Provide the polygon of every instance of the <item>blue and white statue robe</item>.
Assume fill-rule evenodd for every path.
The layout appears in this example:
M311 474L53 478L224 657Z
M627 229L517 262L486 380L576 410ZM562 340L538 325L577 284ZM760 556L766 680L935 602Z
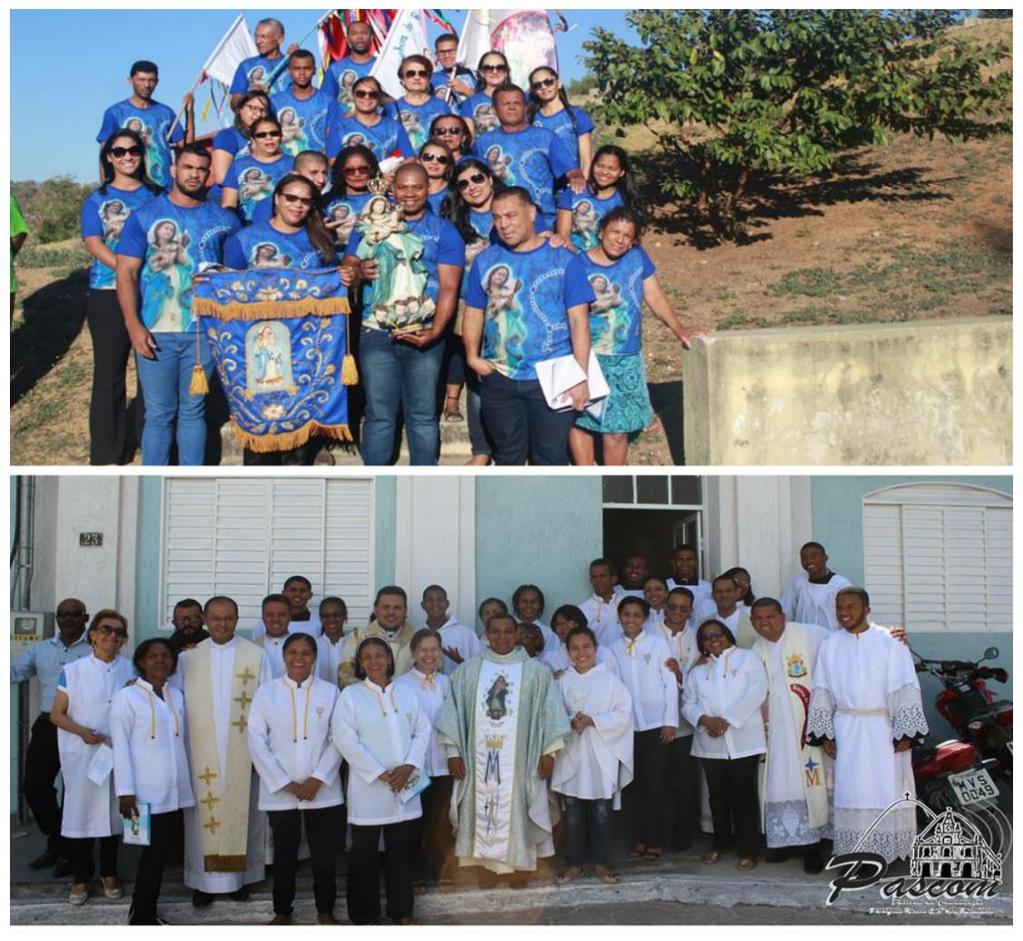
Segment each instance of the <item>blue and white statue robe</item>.
M454 783L450 818L456 834L455 852L461 866L481 866L497 874L535 870L538 858L553 855L552 829L558 814L550 799L547 782L540 779L538 772L541 755L558 752L572 731L550 669L518 648L502 656L485 647L480 655L460 665L450 677L449 695L437 719L438 740L446 746L448 757L461 757L466 767L466 779Z

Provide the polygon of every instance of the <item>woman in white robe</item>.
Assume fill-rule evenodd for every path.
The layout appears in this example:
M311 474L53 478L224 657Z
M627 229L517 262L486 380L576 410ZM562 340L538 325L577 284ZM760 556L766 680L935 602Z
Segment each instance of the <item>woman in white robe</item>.
M632 702L628 690L614 672L597 661L597 639L589 627L574 627L567 637L573 668L562 674L557 683L574 733L566 745L557 755L551 781L552 790L563 795L568 829L567 868L556 880L560 885L574 880L582 874L588 828L594 874L604 883L615 884L620 880L608 867L611 810L621 807L621 791L632 780L633 740Z
M422 838L419 844L413 884L416 895L424 890L429 880L436 881L443 890L449 889L453 883L455 865L454 839L448 814L452 790L452 780L448 767L445 748L438 743L434 722L448 693L449 679L441 670L444 661L444 639L439 630L424 628L415 633L409 642L414 664L413 669L397 678L394 685L412 691L424 715L431 725L430 738L424 769L431 779L431 783L420 795L422 806Z
M344 689L338 699L333 718L333 741L349 766L347 801L352 843L350 851L346 893L348 917L354 925L376 923L380 916L378 847L382 831L387 855L386 889L388 918L399 924L413 924L412 856L422 811L419 790L432 728L411 691L394 683L394 656L387 642L377 636L362 639L356 651L355 682Z
M332 740L331 723L338 696L337 683L328 683L313 676L318 646L311 635L299 632L289 635L283 646L284 675L257 688L249 713L247 732L251 758L260 778L259 810L266 811L274 844L273 925L290 924L296 885L296 872L303 826L311 852L314 894L319 924L338 924L333 912L336 896L336 857L343 832L340 808L343 801L339 771L341 757Z
M57 691L50 717L56 728L64 788L64 805L61 832L70 842L73 872L69 903L76 905L85 904L95 870L94 855L95 838L100 838L100 875L105 897L115 899L123 897L117 877L117 854L121 826L112 776L113 756L110 747L110 713L113 696L136 676L132 662L119 654L127 638L127 620L116 611L104 609L93 618L86 636L93 648L92 655L67 664L58 680Z
M121 816L129 820L138 818L138 803L149 805L149 843L144 848L137 868L129 920L132 925L158 925L157 905L170 842L181 826L180 809L195 806L184 742L186 725L183 693L166 682L176 669L178 657L176 649L165 638L152 638L140 643L132 660L140 679L115 694L111 709L111 737L114 755L114 781Z

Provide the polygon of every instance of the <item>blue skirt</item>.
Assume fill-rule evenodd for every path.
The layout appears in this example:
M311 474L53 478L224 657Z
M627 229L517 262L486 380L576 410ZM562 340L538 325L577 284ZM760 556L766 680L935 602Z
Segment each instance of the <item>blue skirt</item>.
M644 364L641 353L622 355L597 354L597 359L610 389L602 420L598 422L585 412L576 421L576 426L595 433L612 434L626 434L641 431L651 423L654 416L646 380Z

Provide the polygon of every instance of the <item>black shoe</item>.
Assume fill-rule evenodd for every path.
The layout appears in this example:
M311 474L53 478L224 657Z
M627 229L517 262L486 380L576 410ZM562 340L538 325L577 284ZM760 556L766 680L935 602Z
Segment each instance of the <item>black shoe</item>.
M239 902L244 902L249 900L250 896L250 890L247 885L243 885L240 889L232 893L230 893L229 898L234 901Z
M40 870L49 868L55 866L59 861L57 855L48 849L28 864L28 868L34 870Z
M824 860L819 850L806 854L803 858L803 869L806 874L820 874L824 869Z
M73 867L71 861L66 858L60 858L57 862L52 874L53 878L65 878L72 875L73 871Z
M762 856L762 862L775 864L785 862L790 858L790 854L786 851L774 849L776 850L769 850Z
M203 892L199 890L193 890L192 897L192 903L194 908L205 908L211 905L214 900L214 896L211 894Z

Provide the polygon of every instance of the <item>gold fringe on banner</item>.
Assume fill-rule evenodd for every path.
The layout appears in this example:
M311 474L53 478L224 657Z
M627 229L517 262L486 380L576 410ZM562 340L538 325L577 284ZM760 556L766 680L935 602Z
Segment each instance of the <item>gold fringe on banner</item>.
M244 872L247 867L247 857L243 855L235 856L206 855L204 858L204 870L207 872Z
M266 453L291 450L303 445L312 437L317 435L339 441L350 442L354 440L348 424L323 425L313 419L297 431L274 434L256 435L242 430L233 418L232 425L236 438L241 445L250 450L259 453Z
M193 298L193 310L196 315L219 318L224 321L283 319L313 315L326 316L351 314L351 308L346 297L335 297L286 301L282 300L245 303L231 301L223 304L209 298L197 297Z

